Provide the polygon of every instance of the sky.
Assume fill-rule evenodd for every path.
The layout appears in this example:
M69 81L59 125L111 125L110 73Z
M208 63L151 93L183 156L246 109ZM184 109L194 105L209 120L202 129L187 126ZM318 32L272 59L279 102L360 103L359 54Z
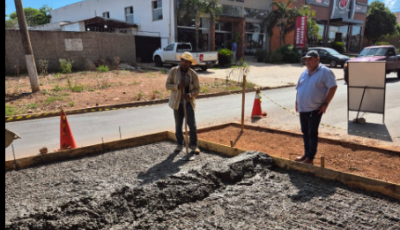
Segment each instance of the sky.
M56 0L58 1L50 0L22 0L23 7L28 7L39 8L45 4L46 4L54 9L58 8L71 4L82 1L83 0ZM384 3L385 3L386 7L388 7L391 11L392 12L400 12L400 0L377 0ZM14 0L6 0L6 13L7 15L12 13L15 12L15 5ZM376 0L368 0L368 4L369 3Z

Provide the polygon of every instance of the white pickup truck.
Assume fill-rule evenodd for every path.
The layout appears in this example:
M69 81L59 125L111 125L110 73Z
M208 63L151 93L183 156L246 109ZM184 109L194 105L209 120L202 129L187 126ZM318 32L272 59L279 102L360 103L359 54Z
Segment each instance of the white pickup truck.
M190 43L183 43L177 42L179 43L173 43L169 44L166 48L162 49L157 49L153 54L153 60L157 67L161 67L165 64L169 64L176 65L180 63L177 57L177 54L181 54L185 52L190 52L197 63L194 67L200 67L204 72L208 68L214 65L218 64L218 51L196 52L192 52L192 47Z

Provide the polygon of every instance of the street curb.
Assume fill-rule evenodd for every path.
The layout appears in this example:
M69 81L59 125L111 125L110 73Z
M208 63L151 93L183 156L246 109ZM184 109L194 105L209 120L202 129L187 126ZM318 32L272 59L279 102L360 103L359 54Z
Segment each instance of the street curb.
M168 99L160 99L162 100L157 100L142 102L136 102L120 104L116 104L100 106L86 108L82 109L72 110L64 110L66 114L71 115L81 114L93 112L111 111L125 109L146 107L166 103L170 100ZM13 116L5 116L5 123L20 121L29 120L59 116L61 111L53 111L51 112L42 113L34 114L24 114ZM215 94L203 94L196 97L196 99L209 98L231 95L240 94L242 93L242 90L234 90L236 91L213 93ZM294 85L283 85L285 86L267 87L260 87L260 90L266 90L284 88L290 87L294 87ZM246 89L245 93L249 92L253 92L256 90L253 88L249 89Z

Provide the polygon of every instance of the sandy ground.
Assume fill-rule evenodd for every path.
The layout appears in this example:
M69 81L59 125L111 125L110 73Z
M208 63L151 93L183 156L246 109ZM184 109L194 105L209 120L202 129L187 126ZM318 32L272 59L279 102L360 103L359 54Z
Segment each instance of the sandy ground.
M158 229L398 229L400 219L399 202L374 193L368 193L348 188L339 183L316 178L309 175L293 171L286 171L272 167L272 159L264 153L248 152L237 157L226 159L219 155L203 151L197 160L188 163L176 161L179 156L172 154L174 146L170 141L105 153L102 155L64 162L13 172L6 173L6 218L5 229Z

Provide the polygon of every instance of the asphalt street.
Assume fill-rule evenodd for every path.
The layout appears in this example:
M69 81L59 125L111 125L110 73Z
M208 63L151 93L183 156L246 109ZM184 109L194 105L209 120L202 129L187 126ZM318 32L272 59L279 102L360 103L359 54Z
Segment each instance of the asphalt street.
M153 106L112 111L91 113L67 116L76 142L78 146L85 146L120 139L119 128L123 139L166 130L174 131L174 124L173 113L166 103ZM354 135L375 138L388 143L398 143L395 137L400 136L400 87L400 80L396 78L395 74L390 74L388 78L386 97L385 124L382 123L382 114L360 114L366 119L367 124L361 125L348 122L347 115L347 87L343 81L338 81L338 90L326 113L323 117L322 122L339 127L360 131L356 133L343 130L339 132L344 135ZM47 147L50 153L59 147L60 139L60 117L49 118L7 123L6 128L20 135L22 139L18 139L13 142L16 158L20 158L38 154L40 148ZM197 100L196 117L198 127L202 127L239 120L241 115L241 94L233 95ZM266 98L266 96L290 110L294 111L294 106L296 91L293 87L263 91L262 109L268 112L267 122L274 127L283 127L295 130L299 125L298 117L284 110ZM245 114L249 118L253 106L255 93L246 93ZM6 160L13 159L11 146L6 149ZM357 116L353 111L350 115L350 121ZM379 135L368 134L369 132L378 133Z

